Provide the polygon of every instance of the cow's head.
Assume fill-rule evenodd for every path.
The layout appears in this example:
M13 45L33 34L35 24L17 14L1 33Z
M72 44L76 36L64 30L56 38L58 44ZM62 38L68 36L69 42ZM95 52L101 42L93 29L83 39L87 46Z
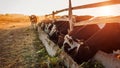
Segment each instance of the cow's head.
M64 43L63 43L63 47L62 48L63 48L63 50L65 50L66 51L65 49L67 49L67 51L69 51L75 48L75 51L77 54L79 47L81 46L81 44L83 44L83 41L79 40L78 39L74 40L70 35L67 35L64 37ZM69 47L69 48L66 48L66 47ZM65 48L65 49L64 49Z
M53 24L53 25L49 33L49 36L52 36L57 30L56 25Z
M80 46L77 53L73 59L79 64L81 64L83 62L87 61L94 56L93 55L93 54L90 47L89 46L85 46L84 44Z
M44 29L45 24L42 22L39 24L38 24L43 31Z
M32 16L29 16L31 23L37 23L37 17L34 15L30 15Z
M52 23L47 23L46 25L45 23L45 27L44 31L48 34L50 33L51 29L49 29L53 27Z

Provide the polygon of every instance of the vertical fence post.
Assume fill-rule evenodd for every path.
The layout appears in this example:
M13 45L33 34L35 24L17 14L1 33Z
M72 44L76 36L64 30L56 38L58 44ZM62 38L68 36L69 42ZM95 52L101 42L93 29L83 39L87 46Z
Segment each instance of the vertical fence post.
M69 15L69 22L70 28L69 32L73 30L73 26L72 13L72 7L71 0L69 0L69 13L68 11Z
M55 12L53 10L52 14L52 18L54 21L55 17Z

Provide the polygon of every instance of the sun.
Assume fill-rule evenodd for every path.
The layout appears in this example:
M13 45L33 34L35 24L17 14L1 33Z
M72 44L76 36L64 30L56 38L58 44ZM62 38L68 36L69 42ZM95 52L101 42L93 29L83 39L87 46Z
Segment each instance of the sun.
M100 14L100 15L105 16L109 16L114 14L115 12L113 7L111 6L107 6L99 8L99 10L98 10Z

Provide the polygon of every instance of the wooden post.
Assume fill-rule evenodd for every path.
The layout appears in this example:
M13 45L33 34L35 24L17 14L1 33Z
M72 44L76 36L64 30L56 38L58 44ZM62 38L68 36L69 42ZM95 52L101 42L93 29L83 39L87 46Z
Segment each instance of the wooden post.
M73 30L73 26L72 13L72 7L71 0L69 0L69 13L68 11L69 15L69 22L70 28L69 32Z
M53 10L52 14L52 18L54 21L55 17L55 12Z

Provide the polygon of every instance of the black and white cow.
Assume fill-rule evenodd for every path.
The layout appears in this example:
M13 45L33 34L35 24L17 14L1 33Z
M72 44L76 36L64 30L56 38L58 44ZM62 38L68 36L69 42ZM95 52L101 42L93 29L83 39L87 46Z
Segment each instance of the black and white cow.
M64 37L63 50L65 50L66 53L67 51L68 55L69 53L71 57L74 57L74 53L75 55L77 53L79 48L83 43L83 42L93 35L94 34L99 30L100 30L100 29L97 24L88 24L90 25L86 25L82 26L84 25L80 26L77 26L77 27L72 30L74 31L72 31Z
M120 23L109 23L105 24L105 25L102 29L98 31L84 42L79 48L78 52L77 53L74 57L74 59L77 63L81 63L85 61L87 61L93 57L96 53L98 50L104 51L104 52L108 53L112 53L114 49L115 50L120 50Z
M38 22L38 27L40 27L43 31L45 27L45 23L41 22L39 24Z
M60 44L64 42L64 37L68 32L69 26L69 22L66 20L52 20L54 21L50 20L44 20L42 21L38 24L44 32L48 34L50 39L55 43L57 43L60 47L64 44ZM62 37L62 38L61 39L61 37Z
M67 31L67 27L66 29L67 33L63 34L60 34L58 40L58 44L60 48L63 46L65 34L66 35L70 32ZM74 26L73 29L75 30L77 30L84 26L85 25L80 25L82 26ZM76 31L75 32L73 31L71 32L76 33ZM68 24L67 26L69 26Z
M55 21L52 20L44 20L42 21L38 24L45 33L49 34L53 26L53 22Z
M50 39L54 41L53 42L57 43L59 46L60 38L60 37L64 37L68 32L69 26L69 22L67 21L55 21L53 24L53 26L50 32L49 33Z

